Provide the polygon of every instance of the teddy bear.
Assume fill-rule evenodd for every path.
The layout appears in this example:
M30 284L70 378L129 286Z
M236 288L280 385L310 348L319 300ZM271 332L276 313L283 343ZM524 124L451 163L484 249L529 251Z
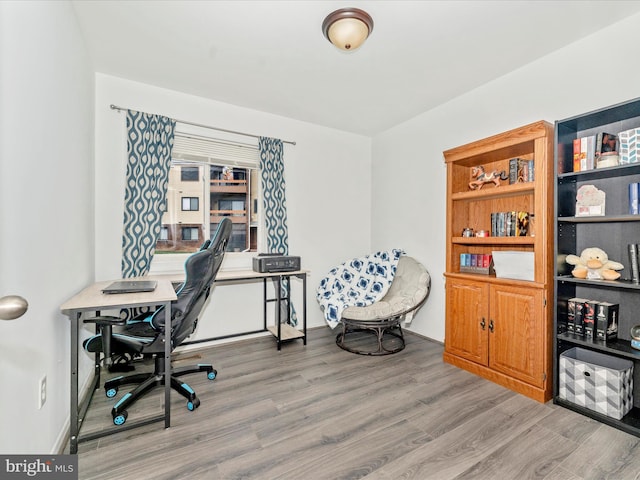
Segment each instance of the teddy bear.
M584 249L579 256L571 254L566 257L566 263L576 266L571 273L574 277L582 279L594 279L617 280L621 275L616 271L625 268L621 263L609 260L608 255L602 249L595 247L590 247Z

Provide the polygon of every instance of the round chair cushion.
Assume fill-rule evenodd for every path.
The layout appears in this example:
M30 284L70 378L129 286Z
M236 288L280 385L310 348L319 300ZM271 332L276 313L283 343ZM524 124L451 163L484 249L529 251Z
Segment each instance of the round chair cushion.
M424 266L413 258L403 255L399 260L393 281L386 295L380 300L366 307L347 307L342 314L342 319L363 320L368 320L372 321L383 320L410 312L420 306L426 298L430 289L430 275Z

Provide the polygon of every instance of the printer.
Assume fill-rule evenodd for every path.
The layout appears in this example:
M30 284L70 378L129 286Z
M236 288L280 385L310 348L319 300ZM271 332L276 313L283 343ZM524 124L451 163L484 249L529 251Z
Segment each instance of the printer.
M293 256L277 254L260 254L253 258L253 271L260 273L272 273L293 271L300 270L301 266L301 261L299 256Z

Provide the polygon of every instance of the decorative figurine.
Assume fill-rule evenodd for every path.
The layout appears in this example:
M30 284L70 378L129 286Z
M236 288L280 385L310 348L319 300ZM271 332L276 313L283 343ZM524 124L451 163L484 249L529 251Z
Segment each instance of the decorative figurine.
M500 186L500 180L506 180L509 178L505 170L500 171L496 170L487 173L482 165L476 167L472 167L471 172L471 176L476 179L468 184L470 189L481 189L484 184L489 183L494 183L496 187Z

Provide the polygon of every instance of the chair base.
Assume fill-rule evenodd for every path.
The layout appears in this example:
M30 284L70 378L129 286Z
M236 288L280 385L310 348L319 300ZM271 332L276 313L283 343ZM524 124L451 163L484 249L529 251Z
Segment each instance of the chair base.
M336 336L336 344L341 348L352 353L363 355L378 356L392 354L399 352L405 348L405 343L401 325L401 321L402 317L393 317L393 318L376 321L364 320L342 319L342 332ZM358 348L356 338L362 335L352 335L360 332L369 333L375 337L375 344L374 348Z
M122 397L113 407L111 413L115 425L122 425L126 420L128 407L156 386L164 386L164 358L160 356L155 356L154 372L149 373L115 377L105 382L104 387L106 396L112 398L117 394L119 386L130 384L139 384L136 388ZM171 388L187 399L187 408L192 411L200 406L200 401L191 387L177 378L183 375L200 372L206 372L210 380L216 379L217 371L209 364L200 364L189 366L172 369L170 380Z

